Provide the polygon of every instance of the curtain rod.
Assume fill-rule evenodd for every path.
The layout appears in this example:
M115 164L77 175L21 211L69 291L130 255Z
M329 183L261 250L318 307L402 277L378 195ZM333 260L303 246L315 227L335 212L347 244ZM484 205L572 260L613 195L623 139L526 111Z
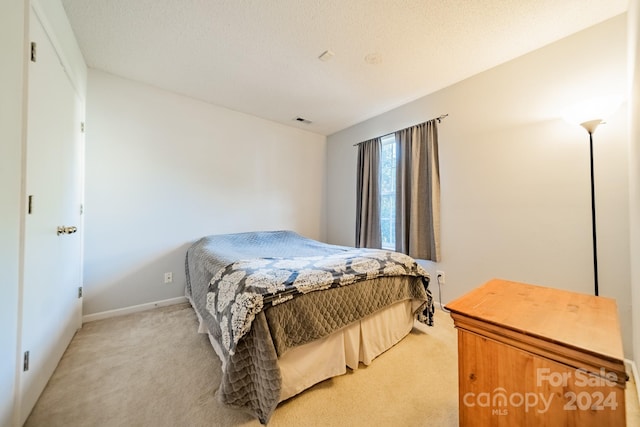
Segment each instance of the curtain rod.
M439 124L444 118L448 117L448 113L444 114L443 114L435 118L428 120L422 123L425 123L432 120L436 120ZM401 129L384 135L383 136L389 135L396 132L407 129L417 125L413 125L406 128ZM355 147L367 141L363 141L352 145Z

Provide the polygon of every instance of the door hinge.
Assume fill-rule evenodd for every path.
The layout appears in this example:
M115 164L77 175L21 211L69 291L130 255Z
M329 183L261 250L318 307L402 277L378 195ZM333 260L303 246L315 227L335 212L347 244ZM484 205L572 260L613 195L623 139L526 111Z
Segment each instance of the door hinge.
M28 198L28 214L32 214L33 210L33 195L29 195Z
M85 131L85 124L86 123L82 122L80 124L80 129L83 134Z
M80 215L83 215L84 211L84 205L82 204L80 204Z
M25 351L24 353L23 362L23 371L25 372L29 370L29 351Z
M31 42L30 45L30 54L31 62L36 62L36 42Z
M82 298L83 294L83 287L81 286L82 287L78 287L78 298Z

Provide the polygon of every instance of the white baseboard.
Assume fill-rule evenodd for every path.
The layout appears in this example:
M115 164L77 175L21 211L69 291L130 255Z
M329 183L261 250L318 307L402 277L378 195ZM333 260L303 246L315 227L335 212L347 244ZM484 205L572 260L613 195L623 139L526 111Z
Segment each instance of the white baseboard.
M624 361L627 368L627 370L631 375L633 377L634 385L636 389L639 405L640 403L640 378L636 363L633 360L624 358Z
M438 301L433 301L434 305L436 310L446 310L446 304L442 304Z
M183 297L178 297L164 300L127 307L119 309L110 310L92 314L84 315L82 319L82 324L86 323L118 316L144 311L156 308L188 302L187 297L181 296Z

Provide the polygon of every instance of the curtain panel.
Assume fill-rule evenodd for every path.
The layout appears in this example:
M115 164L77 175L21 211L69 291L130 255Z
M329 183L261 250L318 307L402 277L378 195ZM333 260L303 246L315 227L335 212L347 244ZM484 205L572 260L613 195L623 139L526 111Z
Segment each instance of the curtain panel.
M356 210L356 247L381 248L380 207L380 184L379 179L381 142L381 138L374 138L374 139L362 142L358 146L357 179Z
M434 261L440 261L440 186L438 148L437 118L424 123L396 132L396 139L398 146L397 169L396 216L396 251L404 253L416 258Z

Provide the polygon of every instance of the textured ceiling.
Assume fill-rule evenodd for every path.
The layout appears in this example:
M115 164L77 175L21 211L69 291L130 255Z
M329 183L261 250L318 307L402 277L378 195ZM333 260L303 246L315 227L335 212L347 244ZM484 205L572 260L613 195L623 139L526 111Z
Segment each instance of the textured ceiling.
M62 0L88 66L238 111L327 135L421 97L626 11L629 0ZM326 62L317 58L327 49L335 55ZM296 116L308 119L312 124L297 123Z

